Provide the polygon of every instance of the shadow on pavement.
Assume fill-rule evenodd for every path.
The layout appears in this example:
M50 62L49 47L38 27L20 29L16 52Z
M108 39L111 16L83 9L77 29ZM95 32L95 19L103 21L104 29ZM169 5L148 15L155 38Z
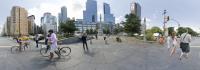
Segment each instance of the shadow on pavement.
M85 54L89 56L94 57L95 53L90 51L84 51L84 55Z

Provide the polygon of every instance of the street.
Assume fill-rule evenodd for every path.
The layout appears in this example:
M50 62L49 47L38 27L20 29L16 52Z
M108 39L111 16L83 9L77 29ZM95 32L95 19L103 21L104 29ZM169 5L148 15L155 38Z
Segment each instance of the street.
M97 40L94 39L92 45L88 40L88 43L90 51L89 53L84 53L83 51L82 44L80 43L73 44L67 45L62 45L64 46L68 46L72 49L72 53L67 57L59 59L55 58L55 60L53 61L49 61L47 57L42 57L39 52L39 48L35 48L33 43L31 48L23 52L15 54L11 54L10 49L11 46L16 45L15 41L9 38L1 37L0 38L0 70L199 70L200 68L200 62L199 64L200 56L200 38L194 38L194 39L191 44L191 52L189 58L190 59L183 59L182 61L178 60L178 58L180 54L180 50L178 47L176 54L172 57L169 56L169 52L166 47L160 46L162 45L148 43L144 43L141 41L128 37L123 37L122 39L123 43L119 43L115 42L115 38L111 37L108 41L109 45L105 45L103 38L99 37L101 38Z

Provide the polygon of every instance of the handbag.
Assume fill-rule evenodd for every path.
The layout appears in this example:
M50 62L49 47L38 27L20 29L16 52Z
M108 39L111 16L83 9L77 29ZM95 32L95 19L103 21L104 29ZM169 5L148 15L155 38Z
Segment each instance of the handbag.
M180 48L184 48L185 43L181 42L180 43ZM186 34L182 40L184 40L187 34L186 32Z

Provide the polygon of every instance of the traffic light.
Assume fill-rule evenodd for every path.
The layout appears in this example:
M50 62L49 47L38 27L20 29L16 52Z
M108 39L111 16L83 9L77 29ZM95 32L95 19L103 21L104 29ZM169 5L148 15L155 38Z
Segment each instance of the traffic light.
M168 17L167 15L167 21L171 20L170 19L169 15Z

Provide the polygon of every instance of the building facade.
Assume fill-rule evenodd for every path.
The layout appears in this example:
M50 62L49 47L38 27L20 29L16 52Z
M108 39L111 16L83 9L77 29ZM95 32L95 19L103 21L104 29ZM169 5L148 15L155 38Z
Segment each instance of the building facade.
M35 16L33 15L29 16L28 17L28 30L29 34L35 34L36 32L36 27L35 20Z
M11 32L12 27L11 29L11 17L9 15L7 18L6 24L7 24L6 28L7 26L7 35L10 36L12 35L10 34L14 32Z
M12 33L10 34L15 35L21 35L19 34L24 35L28 35L28 21L27 16L28 18L28 13L26 9L18 6L14 6L11 11L11 31Z
M52 30L55 32L57 32L58 28L57 27L57 20L55 16L51 15L51 13L47 12L48 13L44 13L43 17L41 17L41 23L42 29L45 35L47 35L49 30L51 29Z
M104 26L103 27L104 29L107 28L111 31L109 32L113 32L115 23L115 18L113 14L111 14L111 12L110 5L106 3L103 4L104 12Z
M89 24L92 23L97 22L97 4L96 0L87 0L86 5L86 10L83 11L83 21L85 24Z
M68 19L67 14L67 9L64 5L62 8L61 6L61 13L58 14L58 19L59 23L62 23L67 22Z
M131 9L130 9L132 14L138 15L136 16L141 19L141 5L139 3L133 2L131 4Z
M114 24L115 22L115 18L113 14L111 14L111 12L110 5L106 3L103 4L104 12L104 23Z
M79 32L86 32L87 29L91 29L96 30L97 26L97 24L95 23L85 24L83 23L83 19L78 19L75 21L75 25Z

